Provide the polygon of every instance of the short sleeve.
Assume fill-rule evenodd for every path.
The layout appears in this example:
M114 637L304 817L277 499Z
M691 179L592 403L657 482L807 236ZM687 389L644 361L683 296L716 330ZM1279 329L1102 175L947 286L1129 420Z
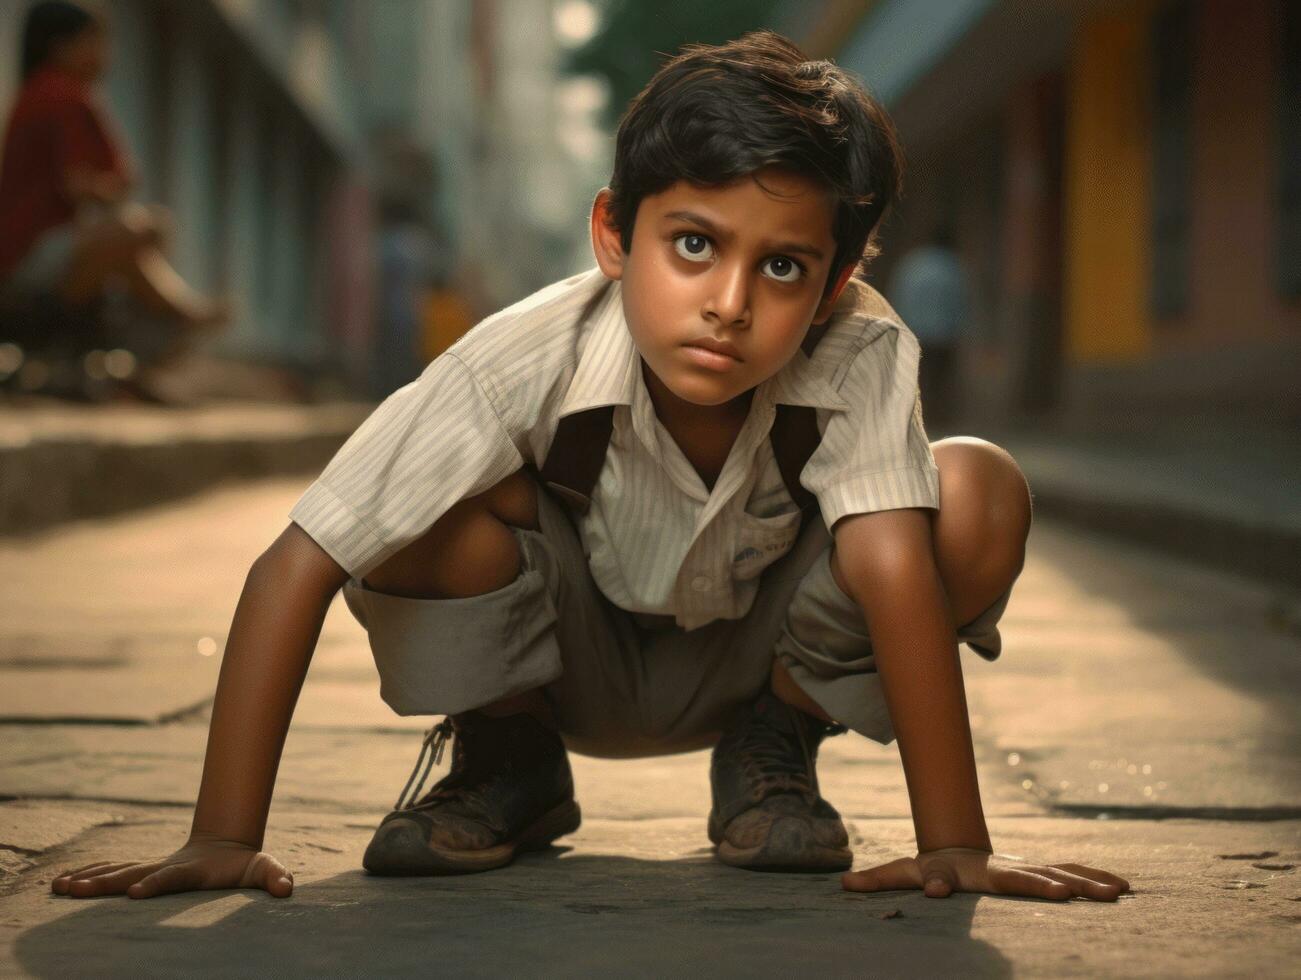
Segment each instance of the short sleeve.
M292 509L289 516L353 577L359 578L426 531L456 502L493 487L524 464L516 445L472 372L456 357L445 353L429 365L418 379L392 394L361 424Z
M839 519L850 514L916 507L939 509L939 475L924 428L918 386L920 349L916 338L904 328L892 323L856 354L838 390L849 408L831 412L819 445L802 474L801 482L817 497L826 526L831 529Z

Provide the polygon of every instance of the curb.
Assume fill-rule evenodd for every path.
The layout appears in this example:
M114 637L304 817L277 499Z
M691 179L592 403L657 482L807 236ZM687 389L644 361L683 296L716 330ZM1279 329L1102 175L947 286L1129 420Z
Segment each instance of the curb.
M173 500L228 482L318 471L374 407L368 404L348 403L311 406L233 404L162 412L137 407L0 411L0 535L24 535L75 519L106 516Z
M1185 510L1153 500L1114 500L1088 496L1078 488L1055 484L1027 473L1034 493L1035 511L1079 528L1121 538L1129 542L1154 547L1178 557L1188 559L1278 585L1301 588L1301 564L1296 560L1301 551L1301 535L1290 529L1246 523L1229 516Z

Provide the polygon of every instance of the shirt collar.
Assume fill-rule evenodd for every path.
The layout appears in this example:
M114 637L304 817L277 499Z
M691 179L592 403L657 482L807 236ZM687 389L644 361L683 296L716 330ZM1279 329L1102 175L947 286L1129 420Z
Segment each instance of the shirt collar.
M560 409L560 417L607 405L631 405L641 359L623 316L623 297L618 282L607 280L593 299L588 316L592 323L587 332L587 339Z
M774 399L777 403L845 411L851 406L829 382L840 366L842 345L829 335L846 332L861 333L866 322L883 318L895 319L895 315L879 294L864 282L851 278L838 300L818 344L810 357L801 349L773 379Z
M827 381L828 366L818 360L816 349L813 359L800 350L769 382L773 389L772 398L775 403L845 411L851 406Z

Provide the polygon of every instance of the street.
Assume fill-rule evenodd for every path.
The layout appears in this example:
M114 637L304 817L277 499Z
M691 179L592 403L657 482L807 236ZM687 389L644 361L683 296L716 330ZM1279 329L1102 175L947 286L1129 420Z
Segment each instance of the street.
M78 901L49 894L52 874L93 861L159 857L183 843L200 774L209 702L232 613L249 564L278 534L306 480L294 477L218 489L197 498L112 519L65 524L39 537L0 541L0 974L48 976L139 974L323 976L411 972L457 975L791 975L1278 976L1295 969L1301 911L1300 617L1291 594L1037 519L1026 565L1003 624L1004 656L995 665L963 652L985 806L997 849L1040 862L1084 862L1128 877L1134 892L1113 905L958 896L939 902L914 893L846 894L835 876L754 874L714 862L704 830L709 805L708 752L627 762L572 757L584 824L578 833L501 871L460 878L390 880L365 876L359 859L374 826L399 794L429 720L396 717L381 701L364 633L338 599L330 610L289 736L265 845L296 872L296 891L287 901L248 891ZM858 868L910 853L913 833L897 751L850 735L825 742L819 771L823 793L849 822Z

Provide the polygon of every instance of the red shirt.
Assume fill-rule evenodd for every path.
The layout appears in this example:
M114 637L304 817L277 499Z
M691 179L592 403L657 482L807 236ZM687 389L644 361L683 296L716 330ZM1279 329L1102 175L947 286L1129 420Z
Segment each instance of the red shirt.
M51 67L34 72L20 91L5 132L0 177L0 280L9 274L43 233L73 220L76 206L65 190L67 172L78 167L128 177L127 161L87 83Z

